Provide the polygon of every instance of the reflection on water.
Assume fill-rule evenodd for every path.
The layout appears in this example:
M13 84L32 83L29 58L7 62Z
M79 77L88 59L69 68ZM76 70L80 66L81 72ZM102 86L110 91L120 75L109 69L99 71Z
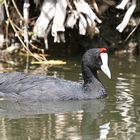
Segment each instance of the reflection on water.
M133 58L132 59L128 58L128 61L124 60L125 61L121 60L118 64L118 70L117 72L115 88L116 95L116 111L118 111L120 119L116 120L119 122L115 123L117 131L115 132L114 132L117 137L117 138L130 140L133 139L137 139L140 135L139 131L140 131L138 115L137 114L137 110L140 106L140 103L136 101L136 99L140 99L140 87L138 86L140 82L140 74L138 69L140 68L139 63L140 62Z
M55 139L66 140L90 140L105 139L118 140L116 139L125 140L139 140L140 136L140 70L140 62L139 58L130 57L128 56L123 57L111 57L110 62L110 68L112 72L112 79L108 80L101 72L100 76L108 92L108 97L103 100L77 101L53 102L42 103L30 102L24 103L26 102L18 102L0 101L0 135L2 140L26 140L38 139L41 140L51 140ZM50 75L55 76L66 79L73 80L77 80L82 83L82 77L80 67L80 62L74 61L68 61L67 66L59 66L48 69L51 71L47 71L45 66L36 67L32 64L30 72L37 73L46 72ZM18 70L18 66L16 66L16 70ZM1 65L6 68L6 65ZM25 70L19 69L21 71Z
M135 116L131 116L136 114L132 114L130 115L131 112L134 112L134 110L133 106L135 101L134 100L133 96L134 96L132 91L134 86L135 81L131 79L132 80L129 80L125 78L123 78L124 75L120 74L122 77L117 77L116 90L118 102L117 101L116 109L119 110L123 123L125 123L125 125L122 125L121 131L119 133L123 136L121 136L124 140L127 136L129 140L130 139L132 135L136 133L136 122L133 121L133 120Z
M98 128L100 128L100 139L106 139L110 129L110 122L108 123L106 123L102 125Z
M83 136L84 137L95 138L99 136L95 132L93 136L93 132L96 127L94 124L100 115L100 111L101 112L104 110L105 104L104 100L96 101L98 100L94 100L92 101L65 101L41 103L33 102L22 103L5 101L1 102L0 107L1 107L0 114L1 117L0 122L1 123L0 134L2 139L6 138L15 140L16 139L24 140L27 139L40 139L79 139ZM85 131L87 131L87 134L85 134Z

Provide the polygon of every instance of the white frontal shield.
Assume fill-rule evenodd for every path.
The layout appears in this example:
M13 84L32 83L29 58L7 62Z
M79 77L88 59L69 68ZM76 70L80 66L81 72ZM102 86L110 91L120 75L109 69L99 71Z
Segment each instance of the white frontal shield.
M102 53L100 54L101 58L103 64L101 65L101 69L109 78L110 80L111 78L111 74L110 70L108 66L108 54L106 53Z

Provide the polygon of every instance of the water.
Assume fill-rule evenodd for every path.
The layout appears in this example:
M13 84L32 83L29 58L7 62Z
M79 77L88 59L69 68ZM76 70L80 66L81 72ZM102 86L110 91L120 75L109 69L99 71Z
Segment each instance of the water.
M109 63L112 74L112 79L110 80L100 72L99 75L104 84L107 89L108 93L108 98L101 100L79 101L68 101L40 103L29 103L31 102L25 103L4 101L0 101L0 140L96 140L100 139L119 140L139 140L140 136L140 70L140 60L138 57L128 56L118 57L112 56ZM57 66L50 69L49 74L55 76L66 79L79 81L80 82L82 81L82 77L80 71L80 61L75 61L73 60L68 62L66 66ZM31 72L35 73L36 69L40 71L40 67L36 68L33 65L31 68Z

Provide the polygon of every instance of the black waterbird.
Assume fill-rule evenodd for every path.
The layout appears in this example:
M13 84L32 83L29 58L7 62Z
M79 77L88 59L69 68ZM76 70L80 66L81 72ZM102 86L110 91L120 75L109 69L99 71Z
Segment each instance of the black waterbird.
M97 72L98 70L102 70L109 78L111 78L111 74L109 69L108 66L108 58L107 49L105 48L94 48L86 51L82 59L82 64L81 66L84 83L83 84L76 82L65 80L60 79L49 76L37 75L30 74L18 72L0 73L0 98L7 99L14 99L19 101L22 100L28 100L41 101L46 100L44 101L61 100L86 100L91 99L102 98L106 96L107 94L105 89L98 77Z

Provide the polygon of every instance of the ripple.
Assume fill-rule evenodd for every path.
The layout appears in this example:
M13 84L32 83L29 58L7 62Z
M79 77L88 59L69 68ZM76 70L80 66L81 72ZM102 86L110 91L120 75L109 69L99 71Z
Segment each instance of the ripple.
M136 132L137 128L137 124L135 120L136 119L135 112L135 108L136 108L134 104L135 104L135 94L134 90L136 89L136 81L137 75L135 74L130 74L123 73L119 74L119 77L117 77L116 88L116 96L117 100L116 105L116 110L120 111L118 112L120 116L121 119L118 124L118 128L117 130L121 138L126 138L126 136L129 140Z

